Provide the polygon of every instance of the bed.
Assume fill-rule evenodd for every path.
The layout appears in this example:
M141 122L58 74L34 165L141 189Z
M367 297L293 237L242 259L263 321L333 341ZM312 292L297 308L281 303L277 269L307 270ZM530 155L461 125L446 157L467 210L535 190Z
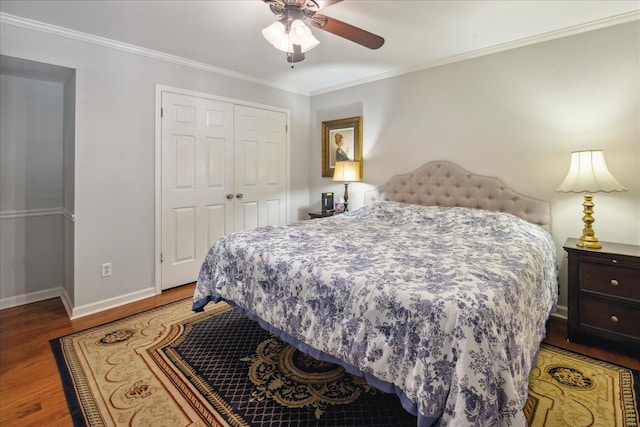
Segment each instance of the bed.
M365 206L348 213L275 227L266 227L225 236L214 244L204 260L195 291L193 309L199 312L208 302L226 301L270 331L314 357L343 365L350 372L364 377L373 387L399 396L404 408L417 416L418 426L443 425L526 425L522 410L527 396L528 377L545 331L545 323L557 301L557 271L555 247L550 236L550 204L512 191L495 178L475 175L446 160L427 163L412 173L391 178L386 184L365 194Z

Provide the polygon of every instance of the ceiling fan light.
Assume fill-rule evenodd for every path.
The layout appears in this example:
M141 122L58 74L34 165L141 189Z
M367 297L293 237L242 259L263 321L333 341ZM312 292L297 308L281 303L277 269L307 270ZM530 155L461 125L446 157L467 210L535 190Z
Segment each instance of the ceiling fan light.
M274 44L274 47L282 51L287 52L293 52L294 48L293 47L293 43L292 43L288 34L284 34L276 44Z
M313 35L311 30L302 20L296 19L291 23L289 32L288 32L291 42L296 45L300 45L303 53L317 46L319 42Z
M309 32L309 36L304 40L302 41L301 46L301 52L304 53L319 45L320 44L319 40L316 39L311 32Z
M289 33L291 40L294 44L301 44L311 34L311 30L306 26L302 20L296 19L291 23Z
M282 39L285 34L286 29L283 23L279 21L275 21L270 25L262 30L262 34L265 39L271 44L276 47L279 45Z

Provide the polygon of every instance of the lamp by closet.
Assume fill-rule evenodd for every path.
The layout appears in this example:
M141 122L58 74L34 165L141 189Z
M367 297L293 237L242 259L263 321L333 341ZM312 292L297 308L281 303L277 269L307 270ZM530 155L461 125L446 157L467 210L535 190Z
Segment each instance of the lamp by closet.
M357 182L361 180L360 165L360 161L337 161L335 167L333 177L333 182L343 182L345 187L343 198L344 200L345 211L348 211L348 185L352 182Z

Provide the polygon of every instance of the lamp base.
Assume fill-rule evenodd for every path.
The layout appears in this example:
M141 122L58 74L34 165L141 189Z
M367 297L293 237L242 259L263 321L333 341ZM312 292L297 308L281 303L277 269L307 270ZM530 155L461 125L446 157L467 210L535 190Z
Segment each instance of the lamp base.
M349 198L348 191L348 187L349 183L347 182L344 183L345 188L344 195L343 194L344 202L344 211L347 212L348 210L348 196Z
M596 220L592 217L594 205L591 194L584 194L583 211L584 215L582 219L584 224L583 234L576 243L576 246L592 249L600 249L602 246L595 235L591 224Z
M585 248L590 249L601 249L602 247L601 243L599 242L597 237L593 236L586 236L584 235L576 242L576 246Z

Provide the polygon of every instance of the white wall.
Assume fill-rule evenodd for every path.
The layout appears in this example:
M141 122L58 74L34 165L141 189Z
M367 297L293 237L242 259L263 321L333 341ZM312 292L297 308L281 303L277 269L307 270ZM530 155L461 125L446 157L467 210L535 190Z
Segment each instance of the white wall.
M63 285L63 251L64 241L62 232L63 176L63 84L1 74L0 81L0 183L0 300L7 301L13 298L59 288Z
M63 184L62 175L63 84L2 74L0 78L0 116L2 120L2 127L0 131L3 155L0 160L3 172L0 197L0 207L2 211L55 208L62 207Z
M582 195L554 192L568 171L571 151L603 148L609 171L630 190L624 193L595 193L595 231L600 240L636 244L640 243L640 22L626 24L446 65L313 97L311 103L312 133L316 146L311 152L311 201L318 209L322 191L342 192L341 186L321 177L320 137L322 121L358 115L363 115L364 182L350 185L350 206L362 206L364 190L383 184L392 175L409 172L432 160L450 160L475 173L497 176L506 184L522 193L552 202L552 231L562 268L560 304L566 305L566 263L562 245L567 237L580 237L582 229Z
M155 85L159 84L290 109L290 165L306 163L309 156L309 98L185 66L113 48L29 28L3 23L0 41L0 52L5 55L76 69L75 175L74 284L73 306L88 311L122 303L154 292L154 161ZM291 180L290 219L304 218L308 201L308 170L291 166ZM111 261L114 274L108 278L100 278L100 265Z

